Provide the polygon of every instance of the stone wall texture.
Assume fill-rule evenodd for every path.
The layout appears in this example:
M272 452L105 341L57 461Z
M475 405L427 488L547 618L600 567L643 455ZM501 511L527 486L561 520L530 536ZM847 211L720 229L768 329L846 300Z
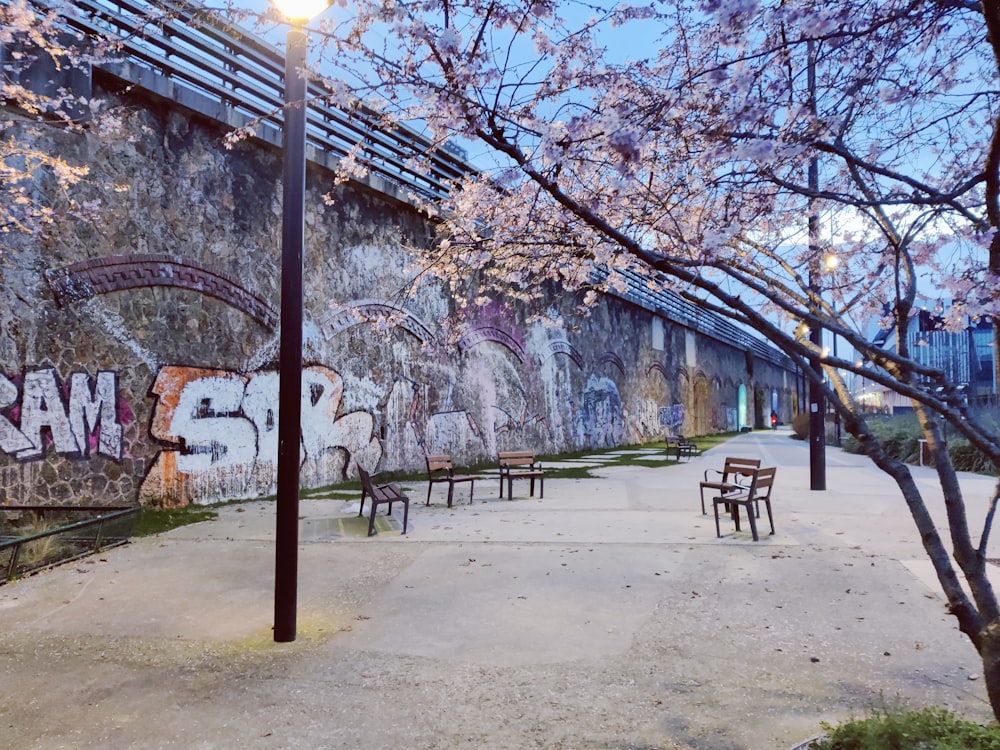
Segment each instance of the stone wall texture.
M127 137L53 130L39 145L93 169L78 198L102 201L99 221L64 219L42 236L6 235L0 258L0 503L104 505L207 503L273 494L277 451L277 363L281 217L281 154L258 141L225 150L223 125L141 92L118 93L108 79L103 94L127 106ZM795 374L614 297L606 297L588 318L577 315L574 295L553 293L549 313L540 320L506 301L500 288L491 304L464 313L440 284L402 296L412 258L405 248L429 242L433 228L407 204L357 183L334 187L331 174L313 165L308 173L302 485L315 488L354 477L357 463L373 471L422 470L424 454L451 454L457 465L492 464L499 449L524 449L547 453L659 440L667 430L692 436L762 424L774 404L785 421L795 405ZM58 206L61 198L39 177L38 197ZM332 190L336 200L325 206L322 195Z

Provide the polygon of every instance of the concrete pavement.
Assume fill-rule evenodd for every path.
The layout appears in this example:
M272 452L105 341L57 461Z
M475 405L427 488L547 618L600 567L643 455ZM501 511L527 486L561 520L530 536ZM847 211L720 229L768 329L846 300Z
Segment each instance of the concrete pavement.
M598 479L545 481L545 499L527 498L527 483L515 483L515 500L499 500L496 480L476 482L475 503L445 507L445 490L437 486L431 507L424 507L425 483L412 483L409 534L400 535L400 518L380 519L378 537L360 537L356 502L312 500L302 502L297 640L291 644L272 643L274 505L257 502L220 508L218 519L143 540L0 588L0 672L7 688L0 715L5 748L700 748L715 750L786 748L820 732L819 723L862 714L882 696L951 707L981 721L990 718L976 653L949 617L898 489L864 458L828 450L828 491L809 491L807 446L781 431L744 434L686 463L655 468L604 466ZM725 455L755 456L779 468L773 504L777 533L756 543L723 520L723 539L716 539L712 515L701 516L697 485L705 468L721 467ZM990 478L962 475L974 528L981 521L992 486ZM931 469L913 468L937 518L944 516Z

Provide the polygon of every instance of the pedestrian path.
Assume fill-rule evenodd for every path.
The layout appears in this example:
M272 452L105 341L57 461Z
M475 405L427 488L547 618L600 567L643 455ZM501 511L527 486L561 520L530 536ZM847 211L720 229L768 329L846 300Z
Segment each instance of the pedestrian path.
M827 492L809 491L808 448L781 431L742 435L689 461L656 467L624 466L594 458L593 479L548 479L544 499L528 497L526 487L500 501L494 481L477 482L474 502L447 508L442 495L425 508L426 484L414 481L408 534L400 534L401 519L380 517L377 537L356 536L354 501L310 499L302 502L298 567L298 638L293 644L273 644L274 504L257 502L219 508L219 518L134 543L0 588L0 674L12 689L0 706L6 748L511 748L681 748L693 750L783 750L819 732L819 722L862 713L882 696L953 707L983 721L988 717L979 659L948 616L897 489L862 457L828 451ZM779 468L774 496L776 534L757 543L725 523L718 539L711 516L701 515L697 482L728 455L756 455ZM981 518L993 481L964 474L972 518ZM931 470L915 467L914 472L936 518L942 510Z

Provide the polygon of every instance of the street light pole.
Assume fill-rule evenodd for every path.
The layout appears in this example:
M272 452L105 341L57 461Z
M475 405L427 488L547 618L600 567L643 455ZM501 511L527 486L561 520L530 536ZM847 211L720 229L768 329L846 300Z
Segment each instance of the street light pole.
M821 383L823 372L820 356L823 346L823 328L815 323L810 329L810 341L815 351L809 366L816 376L809 383L809 432L810 454L810 489L817 491L826 490L825 431L825 397ZM817 274L812 258L818 259L819 248L814 243L814 239L818 234L818 217L811 213L808 219L811 252L809 280L810 292L814 295L818 295ZM809 178L811 183L816 170L815 159L809 165Z
M306 67L307 59L307 36L304 25L328 6L330 0L275 0L278 10L292 23L286 37L283 134L284 171L283 176L281 292L280 322L276 536L275 555L274 638L276 642L293 642L296 636L299 488L301 425L303 326L303 275L305 206L307 91Z
M814 376L809 385L810 490L818 491L826 490L825 431L825 399L821 384L823 373L820 355L823 345L823 330L817 323L810 327L810 339L815 351L810 365ZM818 158L813 155L808 164L808 184L810 193L808 211L809 270L808 281L810 294L814 297L819 297L818 283L820 268L820 251L819 242L820 226L815 204L819 189ZM809 101L812 114L816 116L816 72L814 43L810 39L807 43L807 83L809 91Z
M277 489L275 568L274 624L273 638L277 642L295 641L296 622L302 373L303 283L306 107L306 80L303 73L306 63L307 37L300 19L293 19L293 24L286 37L286 50L283 135L284 164L282 218L282 248L279 371Z

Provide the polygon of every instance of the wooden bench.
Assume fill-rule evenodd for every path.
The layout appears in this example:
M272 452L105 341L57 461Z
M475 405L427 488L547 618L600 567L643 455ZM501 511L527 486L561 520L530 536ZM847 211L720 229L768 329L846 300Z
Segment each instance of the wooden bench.
M759 502L764 501L771 529L770 534L774 535L775 531L770 498L776 472L776 467L753 470L750 485L723 493L713 499L713 503L717 537L721 537L719 525L719 504L731 509L736 531L740 531L740 523L739 510L740 506L745 506L750 525L753 541L759 541L754 509L756 504L756 519L760 516Z
M431 491L434 483L448 482L448 492L447 503L448 507L452 507L454 486L457 483L469 482L470 486L470 505L473 500L474 481L478 478L472 475L455 475L453 465L450 456L442 455L438 456L425 456L428 475L428 491L426 505L430 504Z
M371 507L368 530L369 537L374 534L374 524L377 506L384 504L388 505L387 515L391 515L393 502L401 502L404 506L403 529L401 533L405 534L407 529L409 497L403 494L398 486L394 484L377 485L373 483L370 474L358 464L358 471L361 478L363 490L362 491L361 506L359 510L359 517L363 516L365 497L371 498Z
M705 470L704 475L704 481L700 483L701 504L702 514L706 514L705 495L706 489L720 493L731 491L747 484L745 477L750 477L753 471L759 468L761 463L760 459L754 459L734 457L726 457L723 470ZM708 478L711 473L721 475L719 479L712 481Z
M694 455L699 455L701 451L696 444L688 440L683 436L666 435L665 440L668 457L672 448L675 452L676 460L680 461L682 457L690 458Z
M530 479L530 496L534 496L535 479L539 479L540 499L544 493L544 473L540 464L536 463L532 452L528 451L499 452L500 498L504 498L504 482L506 478L507 484L508 499L512 498L513 479Z

